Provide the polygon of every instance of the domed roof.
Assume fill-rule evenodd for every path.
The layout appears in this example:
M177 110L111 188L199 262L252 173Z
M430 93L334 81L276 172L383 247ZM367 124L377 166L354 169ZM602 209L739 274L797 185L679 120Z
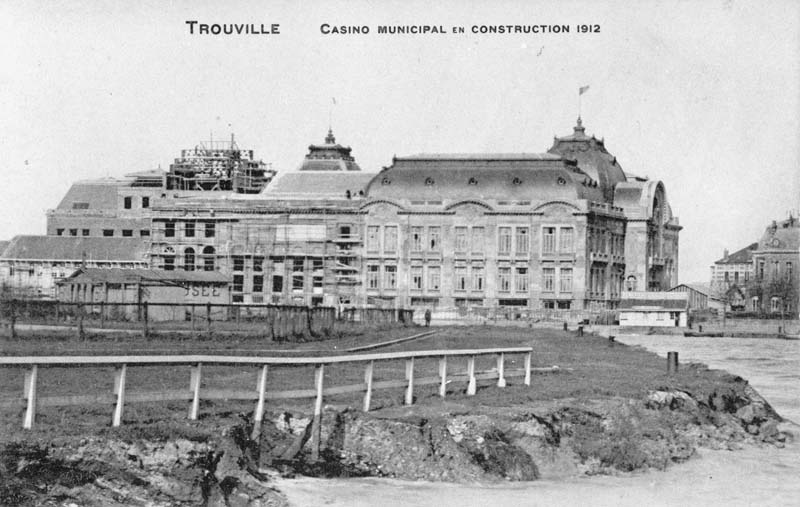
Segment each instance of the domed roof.
M321 145L317 145L313 144L308 147L309 151L298 171L360 171L361 169L351 155L351 148L343 146L337 143L331 129L329 129L328 134L325 139L325 143Z
M585 133L585 129L582 124L582 120L579 116L573 134L562 137L556 137L549 153L559 154L566 159L575 160L579 168L599 183L607 201L613 199L614 187L619 183L626 181L626 177L615 156L609 153L605 148L603 139L597 139L593 136L589 137Z

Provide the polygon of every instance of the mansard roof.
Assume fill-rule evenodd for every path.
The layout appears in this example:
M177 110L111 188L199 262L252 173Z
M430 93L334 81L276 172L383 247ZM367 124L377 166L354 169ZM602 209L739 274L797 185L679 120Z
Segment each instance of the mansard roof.
M357 197L375 175L375 173L352 172L306 171L288 172L281 175L268 185L259 196L266 199L309 198L322 198L345 199L348 190L353 198Z
M76 182L70 188L67 193L62 199L57 208L62 210L81 209L104 210L117 209L118 205L117 201L118 191L118 187L127 185L127 182L119 179L109 178L104 179L90 180Z
M590 177L578 169L575 164L549 153L540 154L523 153L519 154L423 154L405 157L395 157L391 166L386 168L371 181L367 190L368 197L372 199L454 201L474 199L486 201L509 200L535 201L540 202L557 200L570 202L580 199L602 201L602 194Z
M794 252L800 251L800 220L795 217L791 217L781 222L775 222L767 228L759 243L759 250L786 250Z

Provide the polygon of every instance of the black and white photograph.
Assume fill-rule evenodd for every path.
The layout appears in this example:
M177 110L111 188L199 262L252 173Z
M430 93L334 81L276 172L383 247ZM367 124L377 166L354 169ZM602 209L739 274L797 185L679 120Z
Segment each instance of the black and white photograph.
M9 506L476 506L513 505L686 506L798 505L800 469L800 4L792 0L584 0L188 1L3 0L0 7L0 502Z

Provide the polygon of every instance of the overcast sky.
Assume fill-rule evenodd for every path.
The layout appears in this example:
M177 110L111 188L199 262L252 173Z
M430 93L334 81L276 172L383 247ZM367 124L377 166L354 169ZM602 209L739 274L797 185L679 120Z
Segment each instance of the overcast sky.
M603 138L626 172L664 181L671 206L684 228L680 238L680 281L708 281L710 264L727 248L734 251L758 239L766 225L800 206L800 1L717 1L599 2L435 2L315 2L301 7L292 2L110 2L1 2L0 11L0 168L4 177L0 216L0 239L45 232L45 211L56 206L72 182L167 166L180 151L210 137L229 138L230 133L279 171L296 170L311 142L323 142L334 97L333 127L338 141L349 146L364 171L379 171L394 156L425 152L545 152L555 136L570 134L577 115L577 89L589 84L581 110L587 132ZM279 35L190 35L186 22L280 24ZM470 33L472 25L569 24L569 34L482 35ZM465 26L466 34L378 35L378 25ZM370 26L369 35L322 35L321 24ZM577 34L576 24L600 25L600 33Z

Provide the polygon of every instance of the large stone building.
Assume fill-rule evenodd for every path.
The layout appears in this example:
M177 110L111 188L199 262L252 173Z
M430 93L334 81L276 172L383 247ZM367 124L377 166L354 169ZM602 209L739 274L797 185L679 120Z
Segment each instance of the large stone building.
M797 269L800 264L800 220L792 216L780 223L774 222L768 227L758 243L758 248L753 253L754 279L748 287L748 294L751 304L749 309L766 313L783 313L797 317L800 300L800 274Z
M743 287L748 284L753 275L753 253L758 249L759 243L753 243L731 254L726 249L722 258L718 259L711 267L711 287L712 293L718 296L725 296L728 290L734 287Z
M391 165L376 173L362 171L349 148L338 144L330 131L323 144L311 145L300 167L267 183L259 193L227 191L203 182L199 187L184 163L174 163L156 186L135 186L137 175L123 185L116 182L98 205L84 206L75 186L48 218L48 234L95 235L95 230L135 231L148 237L150 268L218 271L230 277L232 302L454 308L503 306L533 309L616 309L623 291L662 291L677 284L679 220L672 215L663 183L626 174L601 140L586 134L580 118L571 135L556 138L548 152L505 154L426 154L393 158ZM134 188L147 188L148 201L132 193Z

